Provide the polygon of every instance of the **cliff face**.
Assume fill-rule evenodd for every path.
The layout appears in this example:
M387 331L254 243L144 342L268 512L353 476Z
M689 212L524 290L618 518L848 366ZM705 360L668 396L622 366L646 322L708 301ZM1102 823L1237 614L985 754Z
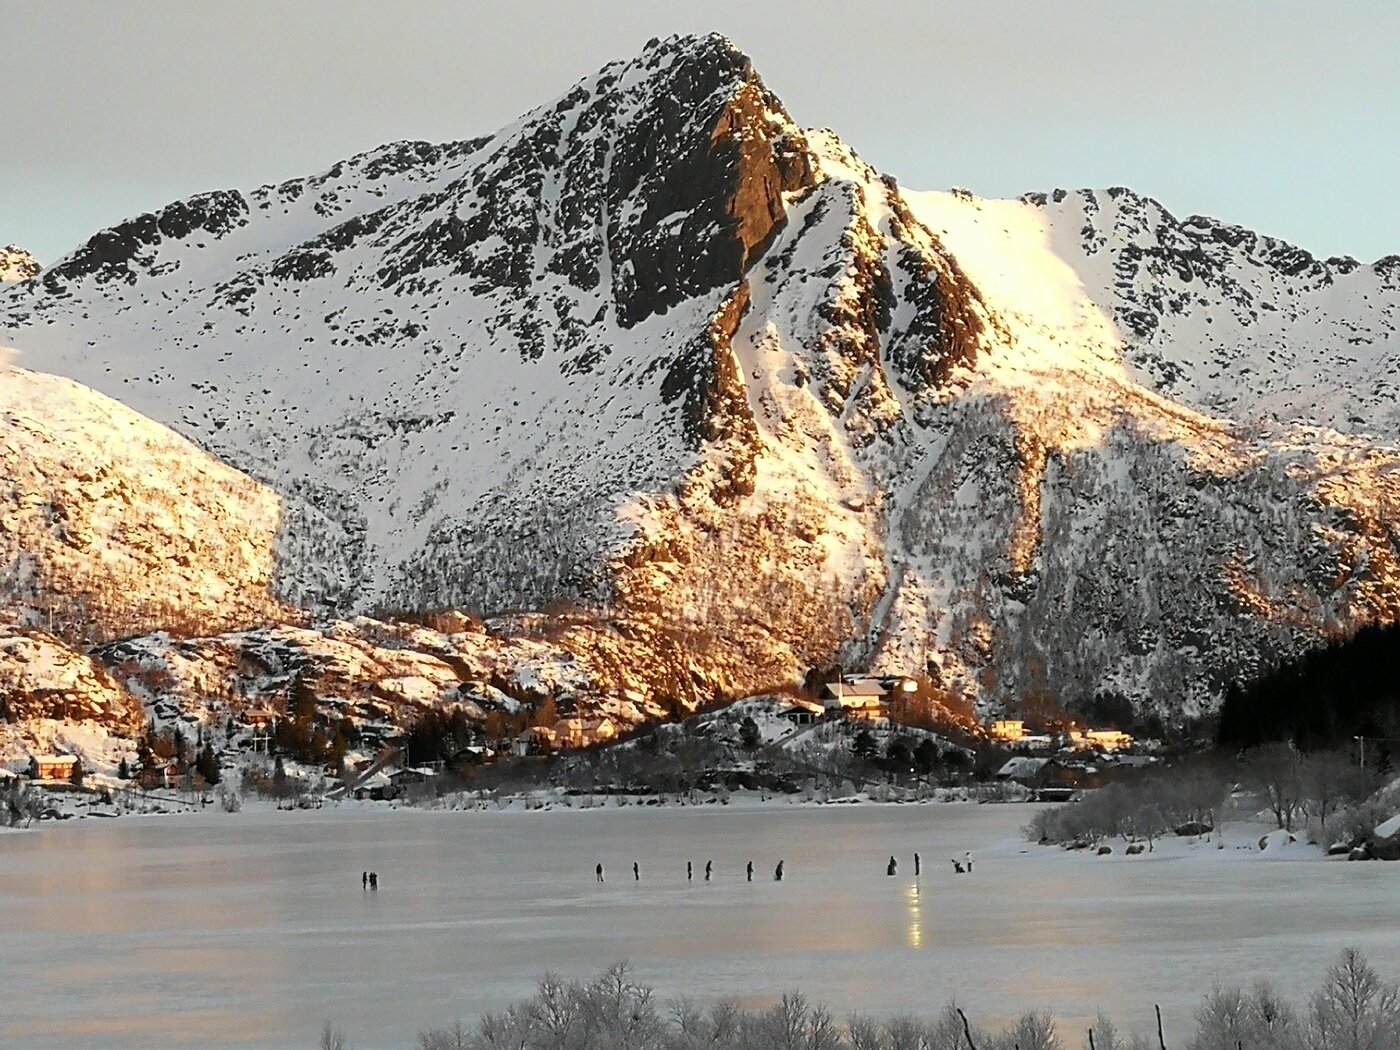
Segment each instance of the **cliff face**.
M629 690L685 704L774 685L838 660L928 674L991 709L1046 697L1073 704L1109 688L1171 716L1211 708L1227 680L1359 623L1392 621L1398 598L1394 535L1396 265L1327 260L1208 219L1175 220L1152 201L1118 189L985 202L965 192L915 193L876 173L831 132L801 129L730 42L707 36L654 42L637 59L613 64L491 137L444 145L397 143L281 186L206 194L105 230L39 277L0 294L0 337L23 349L25 365L73 377L173 429L251 478L276 503L255 544L264 599L329 619L457 606L496 613L583 670L573 688L603 698ZM192 567L240 565L216 546L191 548ZM54 532L40 560L61 564L66 542ZM120 591L120 576L93 560L95 578ZM214 598L246 625L254 606Z
M15 245L8 245L0 249L0 282L19 281L27 280L39 274L40 267L29 252Z

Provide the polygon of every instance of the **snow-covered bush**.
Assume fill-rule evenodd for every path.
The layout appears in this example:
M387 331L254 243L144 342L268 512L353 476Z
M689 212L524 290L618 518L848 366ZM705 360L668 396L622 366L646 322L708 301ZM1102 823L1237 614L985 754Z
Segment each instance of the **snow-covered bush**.
M22 782L13 782L8 786L0 788L0 825L8 827L27 826L41 814L42 806L38 794Z

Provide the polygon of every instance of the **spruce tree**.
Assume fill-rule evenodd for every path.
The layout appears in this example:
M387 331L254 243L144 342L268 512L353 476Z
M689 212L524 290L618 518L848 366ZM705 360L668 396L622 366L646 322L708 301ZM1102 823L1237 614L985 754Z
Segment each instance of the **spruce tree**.
M219 764L211 743L206 742L204 748L200 753L196 763L196 769L208 785L215 785L220 782L221 776Z

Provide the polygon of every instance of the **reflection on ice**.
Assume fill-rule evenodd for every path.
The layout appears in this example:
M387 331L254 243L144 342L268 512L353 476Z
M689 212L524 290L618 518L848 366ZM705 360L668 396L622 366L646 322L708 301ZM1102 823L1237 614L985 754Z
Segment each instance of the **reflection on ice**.
M909 915L906 942L909 947L917 949L922 946L922 923L920 910L919 889L919 882L917 877L909 885L907 889L908 909Z

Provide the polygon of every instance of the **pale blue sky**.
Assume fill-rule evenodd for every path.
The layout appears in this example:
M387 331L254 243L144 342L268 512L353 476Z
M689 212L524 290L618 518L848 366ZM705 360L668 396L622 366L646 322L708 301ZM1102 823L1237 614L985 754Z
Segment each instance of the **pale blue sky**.
M255 185L322 170L343 157L396 138L455 139L490 132L614 58L632 55L653 35L718 29L737 41L800 123L832 127L875 165L913 188L966 187L982 195L1121 184L1156 197L1179 216L1199 211L1293 241L1319 255L1352 254L1366 261L1400 251L1400 61L1400 2L1272 0L1078 0L999 0L766 3L750 0L679 4L633 0L389 2L382 0L168 0L118 3L0 0L0 45L6 78L0 117L0 241L24 244L47 264L104 225L198 191Z

